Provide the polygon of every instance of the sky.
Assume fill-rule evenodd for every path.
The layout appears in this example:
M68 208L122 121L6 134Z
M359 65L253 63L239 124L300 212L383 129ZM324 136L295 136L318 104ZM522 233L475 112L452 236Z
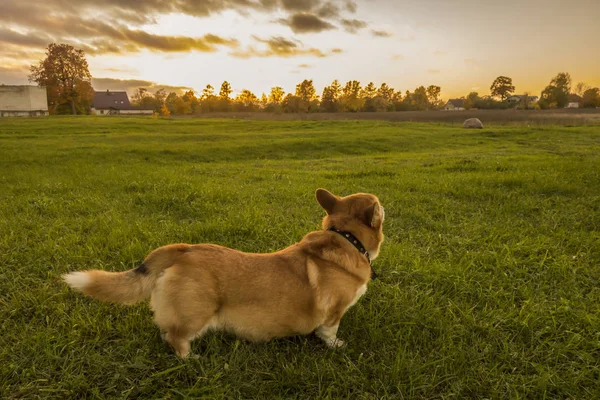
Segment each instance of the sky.
M318 93L335 79L341 81L358 80L364 85L372 81L378 86L383 82L398 90L404 91L433 84L441 86L443 98L462 97L473 91L488 95L491 83L499 75L511 77L518 93L538 94L558 72L570 72L574 86L578 81L600 87L600 0L256 0L18 0L0 0L0 84L28 84L29 66L43 58L46 46L52 42L68 43L85 51L96 90L127 90L131 93L138 87L179 91L190 88L199 93L209 83L218 90L224 80L230 82L235 94L246 88L259 95L275 85L293 93L296 83L312 78Z

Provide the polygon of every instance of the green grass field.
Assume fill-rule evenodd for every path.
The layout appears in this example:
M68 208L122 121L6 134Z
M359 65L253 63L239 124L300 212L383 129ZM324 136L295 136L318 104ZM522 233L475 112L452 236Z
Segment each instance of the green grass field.
M130 118L58 118L0 119L0 398L355 398L566 398L586 399L600 398L600 126L489 127L481 131L464 130L455 125L352 121L318 121L169 120ZM239 341L229 334L211 333L192 345L199 358L180 361L160 338L147 303L129 307L101 303L72 292L59 279L64 272L93 268L124 270L136 266L152 248L175 242L211 242L251 252L269 252L288 246L319 227L323 213L313 196L319 186L341 195L364 191L378 195L386 210L386 241L374 267L381 277L343 318L338 336L349 344L345 349L329 350L314 336L286 338L257 345Z

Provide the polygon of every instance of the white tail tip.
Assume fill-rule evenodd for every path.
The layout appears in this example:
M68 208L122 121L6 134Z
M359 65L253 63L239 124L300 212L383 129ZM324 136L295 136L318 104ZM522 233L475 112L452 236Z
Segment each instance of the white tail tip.
M80 291L84 290L90 283L90 278L86 272L71 272L62 276L63 280L72 288Z

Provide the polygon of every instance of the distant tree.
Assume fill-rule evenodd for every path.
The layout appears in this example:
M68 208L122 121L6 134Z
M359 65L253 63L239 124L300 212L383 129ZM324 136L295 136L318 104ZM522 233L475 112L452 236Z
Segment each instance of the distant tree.
M508 77L504 76L500 76L495 79L490 88L492 98L493 97L499 97L503 102L515 91L515 87L513 86L512 79Z
M367 99L369 103L368 107L368 111L383 112L388 111L390 107L390 102L381 96L377 95L375 97ZM367 108L367 105L365 105L365 108Z
M429 108L429 104L426 87L421 86L416 88L412 96L411 103L414 110L420 111L425 110Z
M264 93L262 93L260 100L260 108L264 110L267 108L268 104L269 104L267 95Z
M582 82L580 82L575 86L574 93L582 97L587 90L591 89L591 86L586 83Z
M168 117L172 114L171 113L167 107L166 104L163 103L161 107L159 114L164 117Z
M271 88L271 91L269 95L269 102L275 104L280 104L283 100L285 94L284 90L281 87L277 86Z
M385 105L385 109L388 111L394 110L394 102L395 92L393 88L389 87L386 83L382 83L380 87L377 90L377 95L382 101L381 103Z
M165 104L171 115L172 114L176 114L176 110L175 107L177 98L178 100L178 95L174 92L170 92L172 93L169 93L165 100Z
M382 83L378 90L377 91L377 95L381 97L389 102L391 102L394 95L394 89L389 87L386 83Z
M356 98L360 97L361 91L361 85L359 81L353 80L352 81L348 81L342 89L342 96L349 97L356 97Z
M208 84L205 87L202 92L201 99L204 100L208 99L214 96L214 88L212 85ZM227 97L231 93L229 90Z
M327 112L337 112L341 110L341 105L339 99L341 92L341 88L339 82L335 79L330 86L326 86L323 90L320 107L322 111Z
M542 92L538 103L541 108L564 108L568 103L571 90L571 77L569 73L563 73L559 73L552 79L550 83Z
M402 110L402 105L403 99L402 92L399 90L392 93L391 104L388 109L391 111L398 111Z
M137 106L148 109L152 108L153 110L155 107L155 101L153 97L146 88L138 88L134 93L131 99L131 103Z
M91 76L84 52L67 44L50 43L46 50L46 58L42 60L36 65L30 65L29 81L46 87L49 107L52 113L56 113L63 106L70 107L71 114L86 112L89 108L94 95L94 91L91 85Z
M299 97L288 93L285 97L282 102L282 107L284 112L289 113L293 113L308 112L308 104Z
M568 73L561 72L556 75L549 84L556 87L565 93L570 94L572 81L570 74Z
M154 108L157 113L165 102L167 95L167 91L163 88L161 88L154 93Z
M182 97L183 101L189 104L190 113L194 114L198 110L200 106L200 102L193 91L189 90L190 91L186 91Z
M228 100L217 97L214 93L214 87L208 83L204 89L203 89L197 105L192 112L196 114L196 113L201 112L214 112L220 110L220 102L226 103L224 110L225 112L228 108Z
M381 111L381 100L377 99L377 89L373 82L369 82L361 91L360 96L364 101L364 105L363 106L362 111L372 112L377 111Z
M138 88L134 93L131 98L131 104L140 107L144 109L151 109L160 114L161 107L164 102L166 96L166 92L164 89L160 89L152 95L147 89L143 88Z
M600 107L600 89L596 87L588 89L584 92L582 97L583 99L582 104L583 102L583 107L587 108L591 108Z
M377 89L374 84L373 82L369 82L362 90L360 94L360 96L366 99L370 98L374 98L377 94Z
M176 97L176 98L173 103L174 113L174 114L179 115L186 115L191 113L191 106L189 102L185 101L183 97Z
M543 109L554 108L558 107L556 100L555 102L555 97L556 87L549 85L544 88L545 89L541 92L540 99L537 104Z
M365 99L360 97L361 91L361 86L359 81L354 80L352 81L348 81L343 88L340 100L343 106L344 111L356 112L363 108Z
M342 94L342 87L340 83L336 78L331 84L330 86L334 94L336 99L340 99L339 98Z
M234 99L234 105L238 111L257 111L259 107L260 102L256 95L249 90L245 89Z
M313 80L303 80L300 84L296 85L296 91L295 95L301 98L305 102L309 103L316 98L316 91L313 84Z
M475 108L482 109L505 109L509 108L508 102L504 101L500 101L495 99L491 96L485 96L478 98L475 102Z
M306 112L312 111L316 111L318 107L318 103L315 89L312 80L305 80L296 86L296 91L295 96L300 98L305 103L301 108L306 110Z
M429 103L430 108L434 108L434 109L442 106L440 99L441 90L440 86L432 85L430 85L426 90L427 99Z
M401 100L396 102L395 107L396 111L410 111L414 109L413 102L413 94L408 90L407 89L403 97L401 97Z
M479 94L476 92L470 92L465 99L464 105L465 109L467 109L478 108L477 103L480 98L479 99Z
M224 81L221 86L220 92L219 93L219 97L222 99L229 100L232 92L231 85L226 81Z

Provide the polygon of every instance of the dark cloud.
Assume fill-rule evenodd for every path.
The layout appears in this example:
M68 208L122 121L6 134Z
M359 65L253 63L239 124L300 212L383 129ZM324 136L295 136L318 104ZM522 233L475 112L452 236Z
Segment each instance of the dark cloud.
M49 43L53 39L45 34L36 33L32 34L23 34L10 29L0 28L0 43L29 47L43 47Z
M217 50L217 46L233 47L237 47L239 43L236 39L227 39L212 34L208 34L198 38L175 36L163 36L151 34L141 30L126 30L121 32L130 43L137 45L141 48L145 48L165 52L185 52L193 50L204 52L213 52Z
M365 28L368 24L364 21L356 19L342 19L341 22L345 30L350 33L356 33L361 29Z
M237 47L239 43L235 38L224 38L210 33L200 37L166 36L152 34L141 30L134 30L120 24L110 25L100 21L80 19L73 17L66 17L61 19L57 18L41 19L36 22L37 27L58 36L62 32L69 32L60 41L75 45L90 54L120 53L137 52L144 49L162 52L185 52L189 51L214 52L221 46L233 48ZM16 45L36 47L45 47L48 43L55 41L53 37L35 31L25 35L9 29L0 29L0 42L8 43Z
M127 79L125 80L109 78L92 78L92 84L95 90L100 91L110 90L121 91L126 91L131 95L139 88L144 88L153 93L161 89L163 89L169 92L175 92L179 94L182 94L187 91L193 89L183 86L173 86L160 84L151 81L134 79Z
M294 33L300 34L305 33L316 33L328 30L335 29L335 26L313 14L305 13L295 13L290 18L278 20L279 22L290 27Z
M99 16L106 15L112 17L108 21L121 21L136 25L141 25L156 22L156 16L173 13L179 13L195 17L205 17L227 10L234 10L244 14L250 11L270 12L279 8L285 11L294 13L301 12L310 12L321 8L327 17L334 17L332 10L339 10L338 6L329 1L319 0L177 0L173 1L159 0L104 0L100 2L93 0L79 0L75 2L68 0L46 0L42 3L38 0L24 0L14 1L2 0L3 11L0 15L0 20L15 22L22 21L33 13L52 17L68 15L78 16L88 14L89 11L95 11ZM352 1L345 1L345 9L351 12L356 12L356 3Z
M322 51L315 48L304 48L301 42L288 39L278 36L267 39L263 39L255 36L252 38L257 42L267 48L257 49L251 46L246 50L234 51L229 54L239 58L268 57L277 57L288 58L302 56L324 57L327 55Z
M275 7L276 3L272 1L240 0L178 0L174 1L156 0L104 0L100 2L93 0L79 0L75 3L70 0L49 0L45 2L54 5L53 10L68 10L74 7L103 10L108 10L112 13L117 10L122 13L121 17L128 16L133 20L139 19L141 15L146 17L170 13L180 13L192 16L203 17L227 10L245 11L270 9ZM20 0L26 3L40 3L36 0Z
M389 32L382 30L377 30L373 29L371 32L373 36L378 37L384 37L384 38L393 36L394 35L390 32Z

